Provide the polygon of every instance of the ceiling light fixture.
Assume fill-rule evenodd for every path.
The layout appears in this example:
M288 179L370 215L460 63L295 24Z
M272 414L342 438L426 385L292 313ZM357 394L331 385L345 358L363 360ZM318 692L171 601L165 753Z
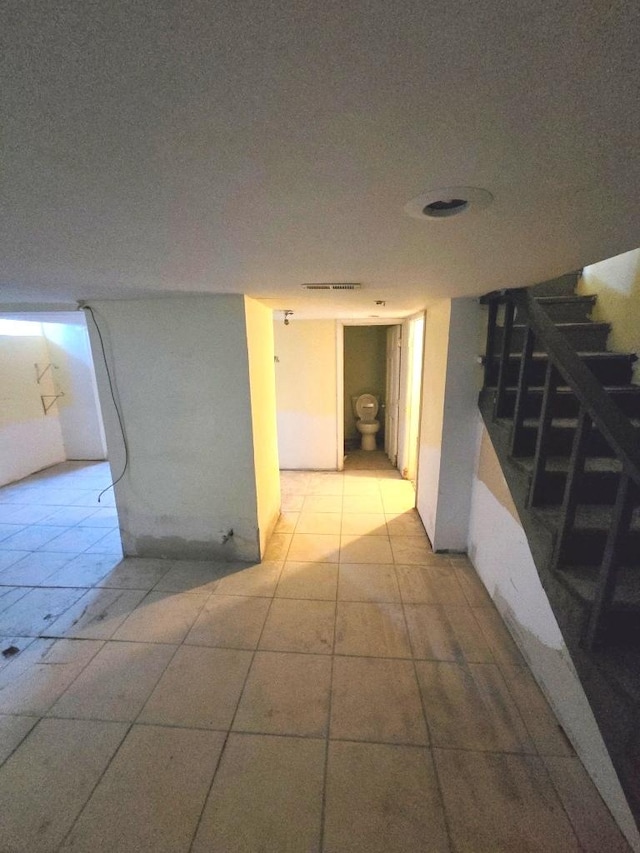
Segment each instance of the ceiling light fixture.
M422 219L446 219L463 213L478 211L487 207L493 200L492 194L485 189L474 187L465 187L457 186L426 191L416 198L410 201L404 208L405 213L415 218Z

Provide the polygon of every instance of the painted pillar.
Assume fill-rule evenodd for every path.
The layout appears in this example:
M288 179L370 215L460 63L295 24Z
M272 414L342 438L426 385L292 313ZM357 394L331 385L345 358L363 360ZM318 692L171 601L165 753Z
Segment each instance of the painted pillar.
M122 430L111 396L102 347L93 322L88 320L113 479L125 474L114 488L125 555L182 559L259 560L278 515L280 501L275 430L256 436L261 424L275 423L275 394L262 394L260 416L252 412L251 371L259 388L268 381L273 385L273 343L267 328L267 309L249 307L250 324L243 295L210 295L92 302L91 306L101 331L115 399L122 418Z
M474 471L475 434L479 373L477 362L478 353L479 307L475 298L462 298L450 300L440 300L427 308L426 319L421 424L417 489L417 507L435 551L465 551L467 546L471 489Z

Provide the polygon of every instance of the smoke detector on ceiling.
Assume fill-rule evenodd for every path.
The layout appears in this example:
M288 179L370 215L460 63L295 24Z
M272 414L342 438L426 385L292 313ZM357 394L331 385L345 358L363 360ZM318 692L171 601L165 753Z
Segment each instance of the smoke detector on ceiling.
M422 194L408 203L404 209L405 213L415 218L422 219L438 220L447 219L468 212L478 211L487 207L493 200L492 194L483 188L455 186L426 191Z
M315 291L342 291L357 290L361 289L361 283L305 283L300 286L304 289Z

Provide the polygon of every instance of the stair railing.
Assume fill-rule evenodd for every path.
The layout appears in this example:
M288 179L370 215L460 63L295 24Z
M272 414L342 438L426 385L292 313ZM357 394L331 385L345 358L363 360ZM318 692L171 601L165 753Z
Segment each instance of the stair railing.
M619 462L621 470L611 522L598 575L596 593L583 641L588 648L593 648L601 639L607 614L612 606L621 558L622 544L631 527L633 509L640 495L640 449L636 433L630 421L611 400L602 386L528 290L512 289L489 294L480 300L489 307L485 366L485 386L495 371L495 361L499 359L494 405L494 418L505 416L508 369L515 315L524 332L510 446L512 457L522 455L525 412L528 403L534 348L547 353L548 360L537 432L532 476L528 502L530 506L540 505L545 486L548 451L555 395L561 380L572 390L579 403L578 422L573 442L562 504L554 557L555 568L561 562L575 523L590 433L596 427ZM495 350L499 305L504 305L501 353L497 356Z

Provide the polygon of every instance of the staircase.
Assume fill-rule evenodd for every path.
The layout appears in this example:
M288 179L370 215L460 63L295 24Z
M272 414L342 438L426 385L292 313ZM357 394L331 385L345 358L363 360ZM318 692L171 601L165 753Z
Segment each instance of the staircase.
M478 402L523 524L540 577L623 785L640 823L640 387L631 383L635 355L607 351L608 324L590 320L596 297L575 295L577 272L532 288L494 292L480 301L488 307L487 345L484 359L484 386Z

